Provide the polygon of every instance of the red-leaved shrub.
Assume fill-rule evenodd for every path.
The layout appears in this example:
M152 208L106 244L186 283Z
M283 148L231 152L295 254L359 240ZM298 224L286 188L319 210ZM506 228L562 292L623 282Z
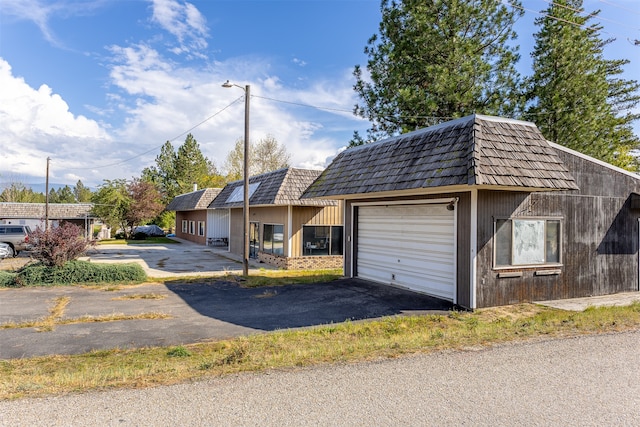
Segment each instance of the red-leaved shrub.
M40 261L47 266L62 266L68 261L74 260L85 253L87 249L95 245L95 241L85 239L83 235L83 230L78 226L74 224L65 222L58 227L51 227L46 231L38 228L32 234L33 242L32 257Z

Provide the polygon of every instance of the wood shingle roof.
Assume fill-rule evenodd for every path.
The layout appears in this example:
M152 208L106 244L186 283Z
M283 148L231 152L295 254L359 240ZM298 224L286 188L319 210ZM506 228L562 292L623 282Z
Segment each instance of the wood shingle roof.
M14 218L27 219L42 219L45 217L46 203L28 203L4 202L0 204L0 219ZM49 218L53 220L64 219L68 220L73 219L93 218L91 211L93 204L89 203L66 204L49 203Z
M288 205L299 206L333 206L339 203L333 200L308 198L304 200L300 198L308 186L320 175L322 171L293 168L285 168L270 172L250 177L249 182L251 188L249 201L251 206L284 206ZM208 207L213 208L234 208L243 206L242 192L243 180L228 183ZM241 197L235 197L238 193Z
M198 190L188 193L182 194L177 196L167 205L166 210L169 211L185 211L206 209L209 205L222 190L221 188L206 188L204 189Z
M565 166L534 124L526 122L487 116L472 115L463 118L384 140L346 150L339 154L317 180L306 191L302 197L321 197L466 185L471 186L491 186L541 190L562 190L577 189L575 182Z

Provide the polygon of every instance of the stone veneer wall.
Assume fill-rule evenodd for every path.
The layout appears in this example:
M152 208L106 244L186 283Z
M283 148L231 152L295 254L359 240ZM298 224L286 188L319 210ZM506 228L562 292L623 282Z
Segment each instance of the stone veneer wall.
M259 261L287 270L303 270L308 269L312 270L317 269L335 269L343 267L343 256L315 256L293 257L286 257L263 252L259 252L258 257Z

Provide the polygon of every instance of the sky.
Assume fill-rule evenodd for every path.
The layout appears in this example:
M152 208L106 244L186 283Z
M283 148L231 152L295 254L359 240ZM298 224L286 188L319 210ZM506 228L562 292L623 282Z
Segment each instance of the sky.
M364 135L370 124L351 113L358 100L353 88L353 67L367 64L364 49L369 38L379 30L380 0L365 0L0 0L0 182L44 183L48 157L50 183L73 185L79 180L94 189L106 179L139 177L145 167L153 166L163 144L168 140L177 149L191 132L204 154L224 173L227 154L244 134L244 87L250 85L250 140L255 141L271 135L291 153L291 166L321 170L347 145L355 130ZM597 21L603 26L602 38L617 38L605 50L607 59L628 59L632 62L625 67L625 78L640 80L640 47L632 43L640 38L640 0L584 0L586 11L602 10ZM522 58L517 68L524 75L530 75L535 17L551 3L545 0L522 0L525 14L515 25ZM240 87L222 88L226 80Z

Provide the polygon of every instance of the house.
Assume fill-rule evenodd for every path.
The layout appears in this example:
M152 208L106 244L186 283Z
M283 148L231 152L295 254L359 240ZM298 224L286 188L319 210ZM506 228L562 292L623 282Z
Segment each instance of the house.
M0 224L11 224L28 225L33 231L38 227L45 229L44 220L47 214L47 204L43 203L32 203L2 202L0 205ZM75 204L69 203L48 203L48 215L51 226L55 227L64 222L69 222L78 225L85 231L85 235L91 236L94 222L98 219L90 213L94 205L90 203L79 203Z
M293 168L285 168L275 171L250 177L249 182L250 252L249 256L263 262L285 269L324 268L338 268L342 267L343 240L342 203L330 199L300 198L305 189L320 175L321 171ZM244 219L243 214L244 182L240 180L229 183L212 202L209 206L212 216L228 214L229 219L229 251L238 255L243 255Z
M225 224L223 217L221 222L208 221L208 206L221 191L221 188L207 188L176 196L167 206L166 211L176 211L176 226L175 235L180 238L204 245L216 238L223 242L222 238L228 238L228 216Z
M345 203L345 275L408 288L449 300L460 306L471 309L532 301L601 295L639 290L639 257L640 178L635 174L547 141L533 123L478 115L472 115L435 126L347 150L339 154L322 174L306 191L303 197L342 199Z

